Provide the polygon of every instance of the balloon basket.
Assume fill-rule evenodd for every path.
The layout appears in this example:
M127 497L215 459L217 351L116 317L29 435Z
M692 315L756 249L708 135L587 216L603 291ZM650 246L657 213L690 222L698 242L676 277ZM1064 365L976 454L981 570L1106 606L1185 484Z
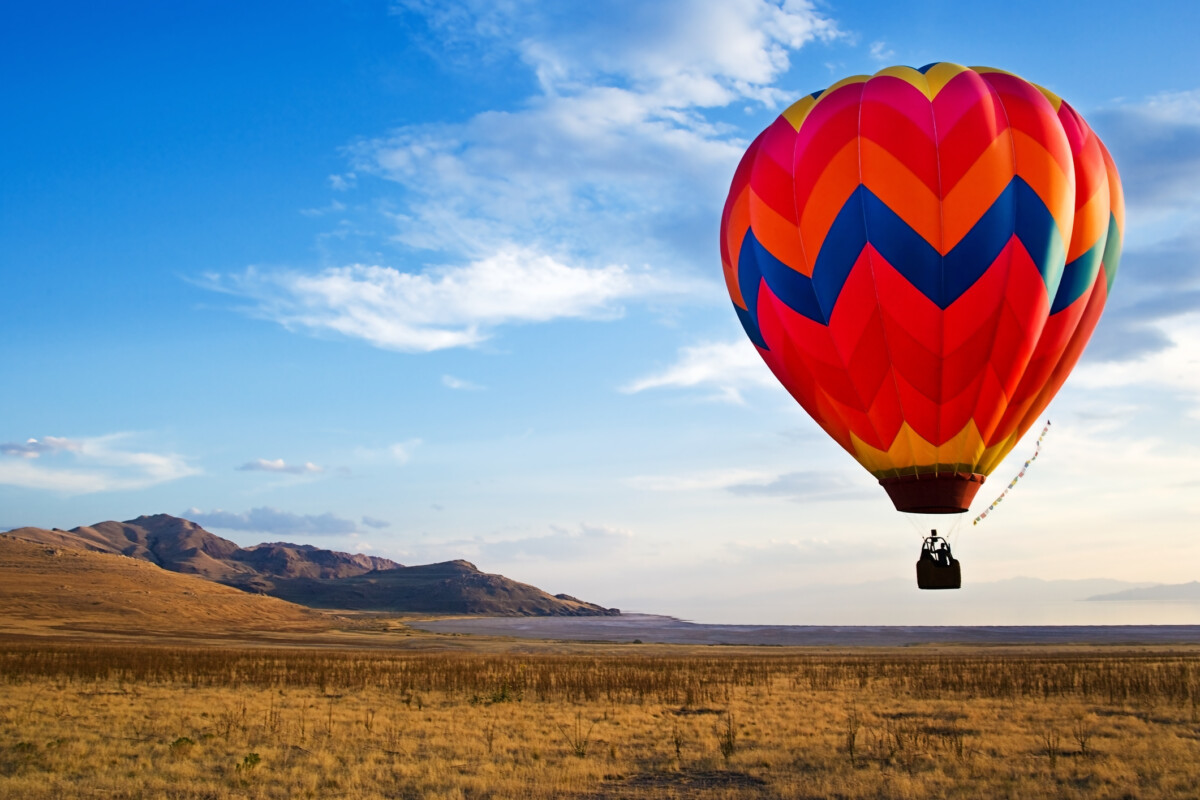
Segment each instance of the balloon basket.
M924 560L916 562L918 588L924 590L961 589L961 573L960 564L957 559L952 559L949 565L943 566Z

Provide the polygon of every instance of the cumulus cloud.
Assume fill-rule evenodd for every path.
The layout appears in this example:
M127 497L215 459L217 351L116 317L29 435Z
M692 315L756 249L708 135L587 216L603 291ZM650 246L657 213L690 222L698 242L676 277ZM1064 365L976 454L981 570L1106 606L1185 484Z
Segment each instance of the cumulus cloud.
M340 266L313 273L294 270L251 270L228 276L211 276L204 284L248 299L249 312L297 331L345 335L385 349L420 353L480 344L502 326L573 318L613 319L627 302L675 302L692 292L679 275L696 275L711 259L712 218L747 141L713 112L737 103L777 105L792 99L774 87L798 47L839 36L835 23L806 0L664 0L652 3L622 0L600 4L541 4L410 0L393 6L427 37L431 54L451 54L448 69L525 69L536 87L525 99L459 121L414 125L366 135L346 147L351 169L328 178L334 191L377 192L376 201L361 205L386 218L395 242L410 248L397 264ZM411 258L416 249L432 254L420 265ZM705 282L705 296L718 296L717 282Z
M274 535L287 535L329 536L355 533L358 529L354 522L329 512L317 515L307 515L297 514L269 507L259 507L243 512L234 512L217 509L207 512L197 508L190 508L181 515L207 528L248 531Z
M654 374L634 380L621 388L624 393L634 393L657 388L699 388L715 390L716 398L735 403L743 403L742 390L752 387L776 386L776 380L750 343L743 341L729 342L711 342L681 348L676 363Z
M451 241L473 253L494 248L498 241L537 241L548 251L567 245L608 253L610 260L628 264L630 254L663 256L692 238L688 234L712 223L705 211L718 203L744 145L739 133L715 122L704 112L740 101L777 105L792 100L771 85L790 66L789 53L812 41L839 36L835 23L807 2L774 3L767 0L666 0L657 3L623 2L571 6L569 11L531 4L406 2L444 39L484 41L532 71L540 90L515 109L485 111L462 123L404 127L352 147L357 172L379 174L409 191L404 210L394 217L402 240L414 246L441 250Z
M306 462L302 464L288 464L282 459L269 460L259 458L236 467L240 471L260 471L301 475L302 474L310 474L323 472L323 468L311 462Z
M200 473L184 457L173 453L160 453L131 449L128 444L137 437L129 433L117 433L103 436L72 439L49 436L0 446L0 471L0 483L25 488L53 490L71 494L140 489Z
M489 338L493 329L501 325L571 318L608 318L621 315L620 301L644 295L684 290L683 284L671 285L644 272L617 265L595 268L569 265L536 252L508 249L463 266L438 267L414 274L388 267L360 265L327 269L315 274L287 271L263 271L252 268L235 275L209 277L206 286L255 301L254 313L291 329L360 339L380 348L408 352L425 352L476 345Z

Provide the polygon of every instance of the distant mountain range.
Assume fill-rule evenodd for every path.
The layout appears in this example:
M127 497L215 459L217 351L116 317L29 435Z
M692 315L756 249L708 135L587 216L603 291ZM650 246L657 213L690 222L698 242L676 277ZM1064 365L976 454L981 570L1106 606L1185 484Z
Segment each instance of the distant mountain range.
M619 614L619 610L606 608L563 594L553 596L537 588L497 575L483 573L470 563L460 560L421 566L405 566L386 558L340 552L284 542L267 543L245 548L209 532L192 521L160 513L123 522L109 521L67 530L25 527L9 531L5 536L38 544L122 555L149 562L171 572L194 575L252 593L269 595L313 608L410 612L548 616L591 616Z
M1114 601L1192 603L1200 603L1200 581L1192 581L1184 584L1168 584L1134 588L1111 593L1095 595L1086 599L1090 601Z

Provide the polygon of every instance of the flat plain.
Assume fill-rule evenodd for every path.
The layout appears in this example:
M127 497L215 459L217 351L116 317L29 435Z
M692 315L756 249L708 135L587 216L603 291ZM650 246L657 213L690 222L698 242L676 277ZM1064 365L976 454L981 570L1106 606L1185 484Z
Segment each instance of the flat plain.
M311 611L161 571L121 558L43 548L6 554L22 577L0 585L0 798L46 798L612 798L1103 798L1200 798L1200 644L1107 645L737 646L702 644L605 643L422 631L413 617Z

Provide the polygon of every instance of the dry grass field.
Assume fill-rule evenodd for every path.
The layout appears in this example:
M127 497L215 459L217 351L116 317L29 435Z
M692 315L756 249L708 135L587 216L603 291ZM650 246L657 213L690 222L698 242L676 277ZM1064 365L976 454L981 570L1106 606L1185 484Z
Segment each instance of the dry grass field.
M215 798L917 798L1200 798L1200 657L1194 652L903 651L827 653L766 649L572 646L568 652L391 652L378 650L193 648L9 640L0 644L0 798Z
M168 572L148 562L122 556L41 544L0 536L0 618L5 632L76 634L89 631L107 633L127 631L144 638L149 631L167 634L189 631L207 633L247 632L255 635L319 631L330 627L328 616L272 597L251 594L195 576Z

